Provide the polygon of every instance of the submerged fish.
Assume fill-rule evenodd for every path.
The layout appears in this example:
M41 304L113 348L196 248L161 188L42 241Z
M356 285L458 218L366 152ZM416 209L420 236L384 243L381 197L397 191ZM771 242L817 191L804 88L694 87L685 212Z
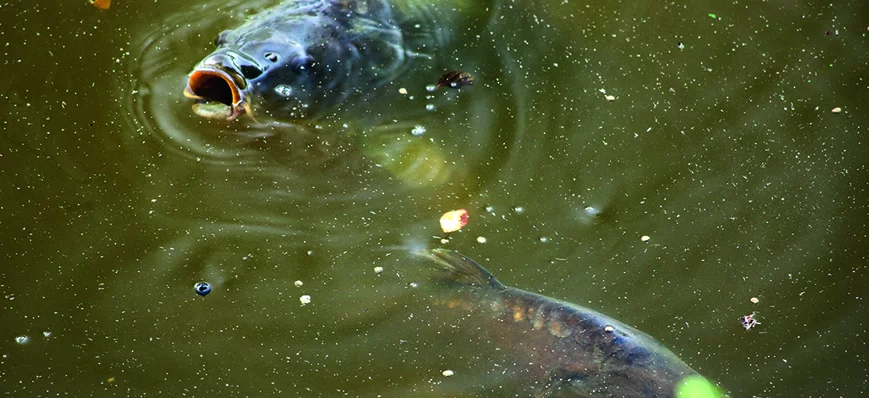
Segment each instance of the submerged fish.
M418 0L288 0L275 7L257 14L240 27L222 32L215 40L216 50L201 61L189 76L185 95L209 106L194 107L194 112L206 118L235 119L244 113L270 116L281 121L320 118L352 97L356 104L371 105L369 100L380 86L396 78L408 69L408 60L415 58L431 58L420 53L433 51L451 36L449 27L455 24L451 19L460 9L465 0L445 0L430 6Z
M713 385L649 335L595 311L579 306L503 285L489 272L471 259L453 251L435 249L423 253L441 272L443 282L454 289L456 300L447 302L450 307L462 308L482 316L490 335L498 336L494 340L507 344L527 357L516 364L528 363L545 385L538 396L603 397L685 397L710 398L723 396Z

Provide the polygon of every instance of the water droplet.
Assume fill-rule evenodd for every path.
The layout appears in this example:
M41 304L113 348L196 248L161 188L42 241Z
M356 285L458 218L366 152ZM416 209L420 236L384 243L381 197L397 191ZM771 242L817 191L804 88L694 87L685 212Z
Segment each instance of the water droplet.
M25 335L20 335L15 337L15 342L19 344L25 344L29 342L29 337Z
M426 104L425 109L429 111L434 111L435 109L435 108L434 104Z
M276 87L275 86L275 91L280 95L286 97L288 97L292 95L293 91L291 87L286 85L281 84Z
M416 125L411 132L414 136L419 136L423 135L426 131L425 127L420 125Z
M206 282L199 282L194 285L195 293L201 296L205 296L208 295L211 291L211 285Z

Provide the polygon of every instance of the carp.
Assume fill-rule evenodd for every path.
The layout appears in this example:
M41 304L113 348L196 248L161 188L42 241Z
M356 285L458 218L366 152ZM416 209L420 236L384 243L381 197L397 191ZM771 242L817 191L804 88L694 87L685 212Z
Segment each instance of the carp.
M508 346L520 358L515 363L528 364L528 372L535 375L544 386L537 397L692 397L715 398L723 396L712 383L705 379L652 337L636 329L591 309L503 285L487 270L469 258L456 252L442 249L435 249L419 253L431 261L439 272L438 283L448 286L453 294L445 304L452 308L464 309L479 318L492 341Z
M238 28L221 32L214 41L217 49L201 61L189 75L184 95L197 101L193 111L204 118L233 120L244 114L257 117L263 114L282 121L296 121L322 118L339 107L349 108L348 100L368 106L384 84L404 75L410 68L412 59L432 59L426 54L449 40L448 22L464 0L445 0L436 11L416 0L288 0L253 16Z

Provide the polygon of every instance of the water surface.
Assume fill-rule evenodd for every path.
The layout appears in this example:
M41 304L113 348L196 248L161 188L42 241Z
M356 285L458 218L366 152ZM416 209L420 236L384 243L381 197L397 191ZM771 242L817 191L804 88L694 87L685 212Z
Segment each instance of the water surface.
M188 396L526 396L534 389L522 380L504 380L513 362L477 336L458 315L432 305L426 264L409 252L426 247L450 247L478 260L506 284L593 308L652 335L735 397L866 396L866 335L867 188L868 9L862 2L698 3L495 1L478 27L438 54L478 78L470 90L429 92L419 82L394 82L395 107L373 110L390 122L373 130L370 146L397 139L410 151L434 147L444 168L396 174L352 138L353 122L305 126L214 122L195 117L182 93L186 75L210 50L214 36L275 1L216 0L116 2L105 12L81 2L0 2L0 256L1 325L0 391L12 396L85 395ZM442 244L439 214L458 207L470 210L471 224ZM755 311L762 325L745 332L738 318ZM202 299L191 289L195 281L210 281L214 292ZM410 134L416 124L427 128L421 137ZM303 293L312 296L312 304L299 305Z

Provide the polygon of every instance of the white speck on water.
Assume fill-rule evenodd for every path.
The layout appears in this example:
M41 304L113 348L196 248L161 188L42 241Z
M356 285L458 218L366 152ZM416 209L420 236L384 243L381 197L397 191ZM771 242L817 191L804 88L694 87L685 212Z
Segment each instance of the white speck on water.
M290 86L281 84L275 87L275 92L280 95L284 97L289 97L293 94L293 90Z
M614 331L614 327L610 325L606 325L605 327L605 331L608 332L612 332Z
M374 267L374 270L375 274L381 274L383 271L384 270L383 267L377 266L378 267Z
M429 84L431 85L426 85L425 88L428 92L434 92L436 90L437 86L433 84Z
M641 237L641 241L646 242L650 240L650 237L647 235L645 235Z
M399 90L398 90L400 94L405 95L407 94L407 90L406 89L402 87L403 88L399 88Z
M541 243L545 243L549 242L549 238L544 236L542 237L540 237L539 240Z
M25 344L29 342L29 337L25 335L20 335L15 337L15 342L19 344Z
M412 282L408 285L412 288L417 288L418 286L419 285L415 282Z
M832 109L832 112L836 114L840 113L842 112L842 108L840 107L836 107Z
M306 255L310 255L309 256L313 254L313 251L312 250L308 250L306 253L308 254Z
M454 375L454 371L450 370L445 370L441 373L446 377L449 377Z
M443 238L442 238L440 242L442 243L440 244L445 244L449 243L449 239Z
M482 236L478 236L476 240L477 240L478 243L482 244L487 242L487 240L486 238Z
M600 210L596 208L591 206L588 206L584 208L584 210L588 216L597 216L600 212Z
M425 109L428 111L434 111L435 109L435 108L434 104L426 104Z
M750 300L750 302L755 303L755 304L759 303L759 299L756 297L752 297Z
M49 338L47 337L51 337L52 333L49 331L45 331L42 333L44 337Z
M294 283L294 284L296 287L300 287L303 286L303 282L300 280L296 280Z
M309 295L302 295L299 299L300 302L303 306L308 304L311 303L311 296Z
M678 42L677 47L678 48L681 50L685 48L685 46L682 42Z
M605 98L607 101L611 102L615 101L616 98L614 96L610 95L606 95Z
M416 125L412 130L411 133L415 136L419 136L423 135L426 131L425 127L420 125Z
M513 210L516 214L520 214L524 212L524 208L521 206L517 206L513 208Z
M485 207L485 211L489 213L493 212L494 208L494 207L489 205Z

